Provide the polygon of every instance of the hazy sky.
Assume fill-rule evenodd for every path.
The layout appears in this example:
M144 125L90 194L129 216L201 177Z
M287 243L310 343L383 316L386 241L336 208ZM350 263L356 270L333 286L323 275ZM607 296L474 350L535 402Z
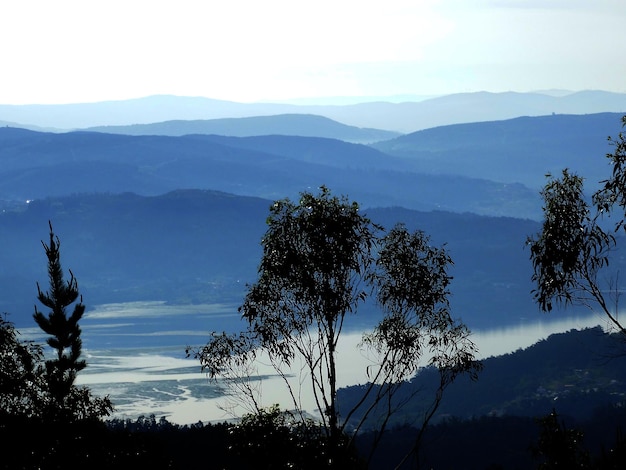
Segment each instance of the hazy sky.
M1 2L0 11L0 104L84 102L131 98L157 94L200 96L238 101L276 100L321 96L386 96L402 94L430 95L472 91L529 91L541 89L601 89L626 93L626 0L321 0L305 2L294 0L87 0L18 0Z

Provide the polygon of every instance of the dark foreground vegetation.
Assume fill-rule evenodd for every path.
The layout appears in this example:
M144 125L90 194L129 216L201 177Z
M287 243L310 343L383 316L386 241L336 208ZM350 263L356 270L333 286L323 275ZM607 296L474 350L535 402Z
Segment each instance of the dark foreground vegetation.
M368 451L376 436L366 432L357 439L357 449L349 452L334 466L328 464L325 443L313 430L294 429L286 425L278 413L269 409L265 420L256 419L243 424L198 424L181 426L150 416L135 420L85 421L62 425L27 419L3 416L0 426L0 437L4 451L0 469L48 469L125 468L178 469L198 468L219 469L283 469L352 468L393 469L398 458L415 439L417 429L405 426L388 430L368 465L367 460ZM620 427L626 418L626 410L622 407L599 407L590 419L580 422L571 417L551 413L542 418L512 416L494 417L485 416L469 420L450 419L427 428L418 461L412 458L402 468L465 469L517 469L548 468L622 469L626 461L626 442L622 436Z
M137 468L168 469L208 468L220 469L355 468L509 469L554 468L619 469L626 463L626 440L622 437L626 419L626 356L618 354L623 343L618 335L609 335L596 328L554 335L524 350L484 360L480 381L461 380L449 388L433 423L424 429L419 450L400 467L396 465L413 446L421 429L410 424L420 410L420 402L405 407L381 437L378 431L366 430L359 433L351 446L343 447L330 458L329 439L320 425L312 420L298 421L293 413L282 411L276 406L246 416L237 423L201 423L182 425L171 423L164 417L146 416L135 419L106 419L101 407L87 406L73 408L82 414L46 412L46 384L38 382L37 367L40 362L37 345L19 340L19 334L6 319L0 325L2 352L0 438L4 451L0 468L11 469ZM430 381L436 382L437 372L426 369L414 383L426 387ZM81 393L75 389L83 405L97 405L102 399ZM338 398L343 401L351 399L351 389L341 389Z

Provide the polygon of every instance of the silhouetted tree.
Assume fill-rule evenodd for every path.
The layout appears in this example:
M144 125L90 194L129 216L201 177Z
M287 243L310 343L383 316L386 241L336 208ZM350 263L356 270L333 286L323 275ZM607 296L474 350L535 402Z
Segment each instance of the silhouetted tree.
M332 453L328 436L318 422L312 419L301 421L296 414L288 411L282 411L278 405L272 405L257 412L244 415L238 423L232 425L229 432L229 453L232 459L232 468L245 468L274 469L282 468L315 469L327 467L332 456L336 460L335 467L342 468L361 468L355 449L347 446L339 453Z
M550 414L540 419L539 423L541 427L541 431L538 443L534 446L533 450L536 457L541 461L538 467L539 470L578 469L587 469L592 468L589 453L582 447L583 433L576 429L568 428L561 422L555 410L553 410Z
M615 147L614 152L606 155L614 167L611 177L603 181L603 186L592 195L592 204L588 203L584 195L583 178L564 169L560 178L549 176L549 181L541 192L544 202L544 220L541 232L527 240L534 269L532 279L537 285L533 292L535 300L543 311L551 311L554 302L565 305L576 304L588 307L592 310L600 308L613 326L626 335L626 328L618 318L618 305L620 288L616 283L618 279L605 276L599 279L599 274L609 263L609 253L616 243L616 238L602 226L608 225L602 219L609 216L619 208L622 212L614 226L616 233L626 228L624 214L626 207L626 141L621 131L616 141L609 137L609 143ZM601 279L608 279L609 284L605 286ZM626 115L621 120L626 126Z
M82 350L81 330L78 324L84 313L85 309L81 296L79 303L75 303L79 298L78 283L71 270L69 280L65 281L60 260L60 241L53 231L51 222L50 225L49 243L42 242L48 261L49 291L43 292L37 282L38 300L51 311L46 315L35 308L34 319L41 329L48 334L47 344L55 350L55 357L45 362L46 378L52 400L50 411L60 419L81 419L106 416L113 409L108 398L92 397L88 388L74 386L77 373L86 367L86 362L80 358ZM74 304L72 312L69 316L65 310Z
M298 204L286 199L273 203L267 222L268 229L263 239L263 253L257 282L250 287L240 311L249 328L239 335L215 334L206 346L195 353L210 378L225 377L251 400L253 410L261 412L250 377L254 376L254 361L260 353L266 355L277 372L284 378L296 409L301 410L298 391L290 386L287 369L297 360L302 360L330 447L329 465L334 465L351 439L345 439L347 420L356 413L362 418L352 431L353 436L379 403L385 403L389 414L397 408L392 399L404 381L414 375L423 361L441 369L443 385L435 399L435 410L445 386L461 373L475 375L479 367L474 358L475 349L466 327L451 320L447 301L449 277L445 271L451 260L445 250L430 247L428 238L421 231L410 235L403 226L397 226L384 237L378 236L382 230L361 213L357 203L332 196L327 188L322 187L319 194L302 193ZM363 341L362 347L374 356L367 372L372 383L364 389L364 396L344 420L339 416L337 404L337 349L347 316L356 312L372 292L384 313L383 319ZM425 426L434 411L426 413ZM302 423L307 418L300 412Z

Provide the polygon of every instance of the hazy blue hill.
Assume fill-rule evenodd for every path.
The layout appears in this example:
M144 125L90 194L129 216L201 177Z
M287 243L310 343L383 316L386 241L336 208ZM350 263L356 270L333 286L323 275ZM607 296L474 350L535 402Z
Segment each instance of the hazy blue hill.
M11 311L20 321L28 324L35 299L35 281L46 281L45 257L39 241L47 237L47 221L51 219L63 245L63 265L72 269L78 278L86 301L91 306L104 303L146 300L162 300L174 303L238 302L243 298L244 284L254 281L261 254L260 243L271 201L210 191L186 190L148 198L132 194L87 194L33 201L21 212L0 213L0 267L0 311ZM455 264L452 269L453 313L475 328L492 328L500 325L517 324L521 318L539 315L531 300L530 265L524 243L527 236L538 231L539 223L527 220L438 212L419 212L397 208L365 210L371 219L389 228L398 222L403 222L411 229L422 229L432 236L432 241L438 245L446 243ZM367 324L367 317L359 317Z
M245 116L253 105L200 97L188 97L165 95L156 95L134 99L88 103L60 104L0 105L0 118L5 120L42 126L70 129L107 125L127 125L141 123L159 122L176 119L204 119ZM280 109L294 109L290 106L281 106Z
M424 130L372 145L377 149L395 156L405 158L413 163L417 171L436 174L453 174L471 177L483 177L494 181L511 182L520 182L529 187L541 187L545 182L545 173L560 174L561 169L566 167L583 175L591 186L610 176L605 154L613 150L606 141L609 135L616 137L621 130L621 113L601 113L587 115L555 115L536 117L523 117L502 121L451 125Z
M413 132L423 129L450 124L508 119L520 116L539 116L554 113L578 114L626 111L626 94L610 93L598 91L589 91L559 96L537 93L468 93L449 95L425 100L399 103L375 101L341 106L299 105L264 103L240 103L197 97L155 96L129 100L60 105L0 105L0 119L44 127L71 129L99 126L143 124L175 120L199 120L279 115L284 114L310 114L323 116L350 126L386 130L403 133Z
M555 96L538 93L516 93L512 92L498 93L481 92L447 95L418 102L392 103L365 103L344 107L337 107L325 112L319 111L317 113L345 123L361 127L373 127L381 129L389 129L404 133L409 133L424 129L452 124L511 119L522 116L539 116L555 114L584 114L608 112L626 113L626 94L622 94L599 91L585 91L561 96Z
M436 245L446 245L454 261L451 273L454 278L452 282L452 303L455 315L476 327L491 328L506 317L508 323L516 323L524 317L532 317L539 311L532 301L530 292L533 287L530 281L532 269L529 259L530 252L525 247L526 237L538 233L540 226L535 221L505 217L483 217L472 214L452 214L447 212L435 211L426 213L398 208L368 210L374 220L389 228L400 220L410 228L424 230Z
M328 139L281 136L243 138L194 135L178 137L160 136L131 136L90 132L76 132L61 134L37 133L20 129L0 128L0 200L27 200L85 192L133 192L144 195L156 195L179 189L212 189L243 195L276 199L288 196L295 197L302 191L326 185L338 193L347 194L365 206L400 206L422 210L436 209L497 215L516 215L522 217L538 217L540 207L537 192L519 185L508 185L477 178L471 179L455 176L427 175L409 171L411 164L365 146Z
M282 114L273 116L262 116L239 118L232 118L205 120L178 120L147 124L137 124L126 126L103 126L84 129L90 131L131 135L160 135L179 136L191 134L209 134L242 137L265 135L288 135L310 137L323 137L358 143L370 143L395 137L398 133L374 129L364 129L345 125L321 116L298 114Z
M38 126L25 124L15 123L17 122L4 121L0 120L0 127L4 127L19 128L36 131L41 132L58 132L58 129L50 128L46 128Z
M103 303L149 300L164 300L176 303L231 302L240 300L244 284L253 280L260 257L260 244L270 203L262 199L241 197L213 191L183 190L156 197L144 197L133 194L84 194L61 198L52 198L31 202L24 211L0 213L0 237L3 247L0 251L0 310L12 312L14 321L29 324L36 293L35 281L46 281L45 258L40 241L48 238L47 220L53 221L55 232L61 237L64 268L71 268L78 278L86 302L91 306Z
M253 151L257 151L310 163L322 164L334 167L349 169L375 169L401 171L411 171L414 167L414 163L402 158L394 157L370 147L328 138L272 135L263 135L239 138L213 135L201 138L221 145Z

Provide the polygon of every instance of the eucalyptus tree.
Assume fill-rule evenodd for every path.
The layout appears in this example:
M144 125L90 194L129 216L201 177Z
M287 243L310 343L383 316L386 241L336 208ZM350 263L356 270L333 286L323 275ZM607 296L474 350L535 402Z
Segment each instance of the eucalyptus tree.
M327 188L322 187L317 195L304 192L297 203L285 198L271 205L267 231L262 240L263 252L257 281L251 285L239 310L248 328L240 334L213 334L207 345L198 350L188 349L188 354L195 354L210 378L226 380L248 399L254 411L262 412L254 384L255 360L261 357L268 360L283 379L302 421L307 421L300 402L300 392L292 387L288 379L289 369L299 360L308 383L330 448L330 463L351 443L351 439L381 402L390 403L404 381L412 377L422 365L430 364L441 371L443 384L434 399L434 409L438 405L444 388L461 373L468 373L474 378L480 366L475 359L476 350L466 327L451 320L448 301L450 277L446 270L452 262L445 249L431 247L427 236L421 232L409 233L404 226L397 226L387 233L362 213L357 203L333 196ZM363 374L370 378L362 397L344 417L340 416L337 401L338 370L337 365L338 347L347 323L366 303L370 307L377 303L382 312L380 322L368 333L364 334L360 347L369 353L372 360ZM348 435L347 423L355 415L360 417ZM435 409L427 412L424 427Z
M534 269L532 279L536 284L533 294L536 302L543 311L550 312L554 305L582 305L593 311L600 310L607 318L611 326L626 335L626 327L620 319L618 313L620 288L617 274L610 275L605 271L609 264L610 253L616 246L619 234L626 230L624 218L626 207L626 141L621 131L616 139L609 137L609 143L614 147L614 151L606 155L612 167L612 175L601 182L602 186L588 199L585 194L583 178L564 169L559 179L547 174L549 180L542 191L544 219L541 231L527 240ZM611 230L609 219L613 214L617 217ZM621 123L626 126L626 115Z
M432 246L430 239L423 231L409 232L402 224L394 226L380 241L378 256L375 262L375 269L370 276L376 296L376 300L382 311L382 318L370 333L364 335L363 343L377 358L371 381L358 406L354 407L345 419L347 423L353 414L357 415L361 425L373 411L379 420L377 443L390 417L418 393L418 388L399 401L393 399L407 381L412 379L420 367L426 365L438 370L439 380L431 404L424 412L424 417L411 450L404 457L401 464L412 454L417 460L419 448L424 431L440 404L445 390L460 374L468 374L474 381L482 366L475 358L477 350L470 338L470 331L467 326L453 319L448 298L450 294L449 285L452 279L447 270L453 262L445 247ZM380 412L381 405L385 412Z

